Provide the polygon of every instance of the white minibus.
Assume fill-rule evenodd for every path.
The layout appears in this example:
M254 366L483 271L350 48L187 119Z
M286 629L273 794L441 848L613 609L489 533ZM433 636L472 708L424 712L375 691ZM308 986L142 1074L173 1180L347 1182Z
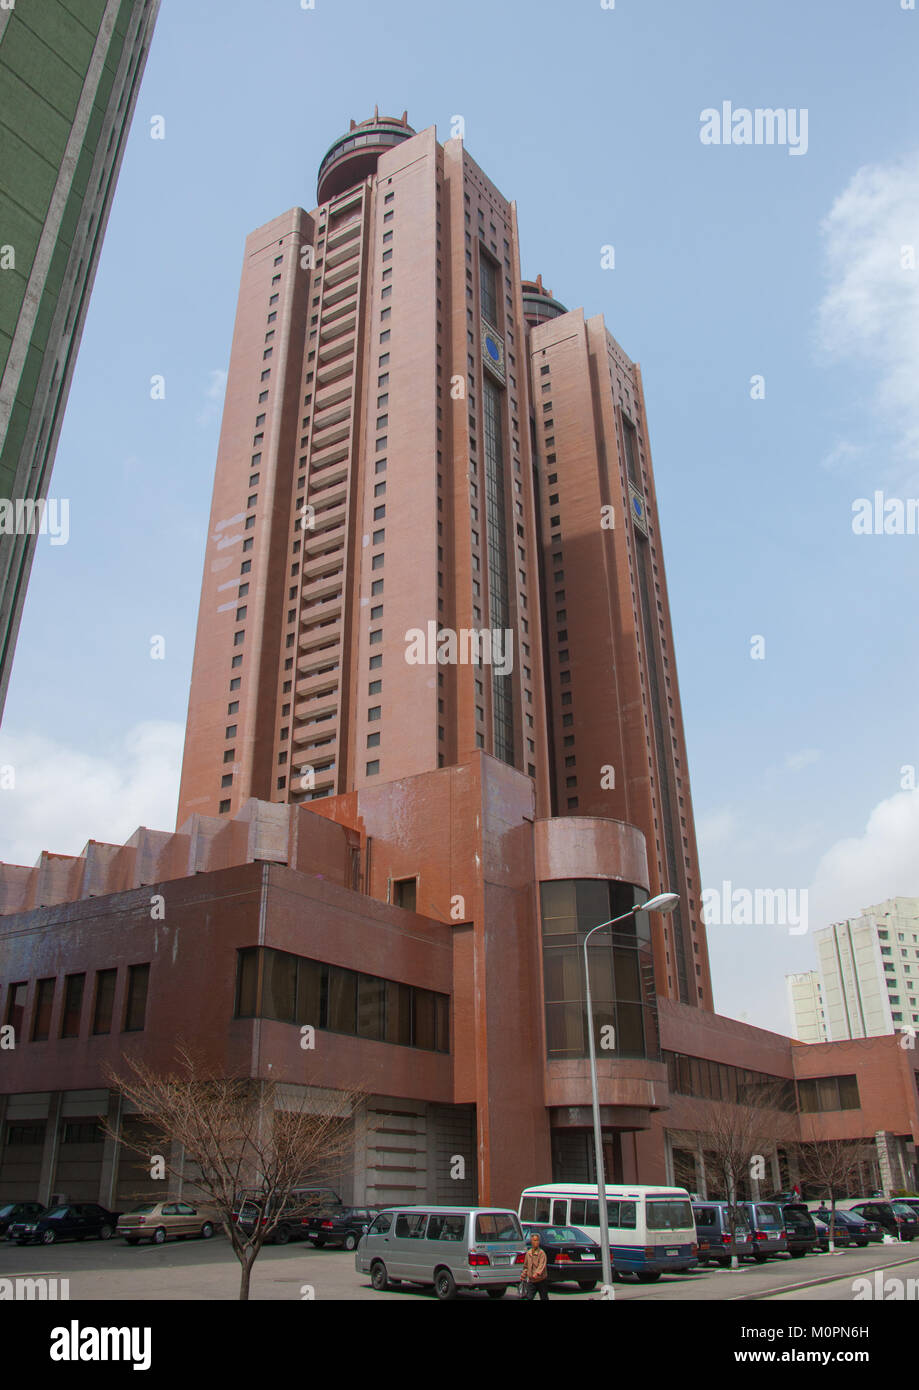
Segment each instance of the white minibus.
M654 1282L664 1271L685 1271L698 1265L697 1237L690 1194L683 1188L627 1184L606 1186L610 1246L614 1273L632 1272L640 1282ZM528 1187L521 1196L518 1209L521 1222L527 1224L562 1224L578 1228L594 1240L599 1241L599 1211L596 1185L555 1183Z

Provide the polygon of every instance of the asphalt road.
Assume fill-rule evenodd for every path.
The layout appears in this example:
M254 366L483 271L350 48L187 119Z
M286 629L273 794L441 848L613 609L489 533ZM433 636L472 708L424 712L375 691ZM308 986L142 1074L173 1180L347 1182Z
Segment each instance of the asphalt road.
M21 1247L0 1241L0 1280L39 1276L68 1280L70 1300L108 1301L231 1300L238 1298L239 1267L225 1237L206 1241L196 1240L130 1247L118 1240ZM617 1301L777 1300L847 1302L866 1298L919 1300L919 1242L808 1256L804 1259L775 1258L762 1265L745 1264L737 1271L701 1268L684 1275L664 1276L658 1283L644 1286L626 1278L615 1283ZM436 1302L432 1291L406 1286L377 1294L355 1269L353 1254L297 1243L282 1247L265 1247L254 1268L250 1295L253 1300L381 1300ZM571 1284L552 1289L551 1298L566 1301L596 1300L599 1292L583 1293ZM488 1301L484 1292L459 1295L464 1301ZM505 1302L517 1301L509 1292Z

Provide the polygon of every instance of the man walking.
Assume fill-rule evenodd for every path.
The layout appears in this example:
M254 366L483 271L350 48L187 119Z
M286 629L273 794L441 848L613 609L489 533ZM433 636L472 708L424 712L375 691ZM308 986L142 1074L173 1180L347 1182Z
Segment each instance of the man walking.
M521 1279L525 1286L525 1296L528 1301L533 1301L538 1296L541 1301L548 1301L548 1274L546 1253L541 1247L539 1234L534 1232L530 1238L530 1248L525 1255Z

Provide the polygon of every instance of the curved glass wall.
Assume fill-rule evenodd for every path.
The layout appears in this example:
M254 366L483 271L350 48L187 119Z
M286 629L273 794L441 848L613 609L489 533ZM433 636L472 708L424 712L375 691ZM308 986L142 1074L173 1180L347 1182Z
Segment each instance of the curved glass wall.
M583 958L583 939L591 929L648 900L645 890L617 881L578 879L540 883L547 1049L549 1060L589 1055ZM660 1051L649 917L641 912L595 935L587 946L597 1055L659 1059Z

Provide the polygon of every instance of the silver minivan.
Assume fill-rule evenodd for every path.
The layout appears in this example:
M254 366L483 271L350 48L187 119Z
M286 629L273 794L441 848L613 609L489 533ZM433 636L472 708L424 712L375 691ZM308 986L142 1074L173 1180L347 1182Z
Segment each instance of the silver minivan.
M357 1272L370 1275L371 1285L379 1291L404 1282L432 1286L441 1301L454 1298L459 1288L484 1288L490 1298L501 1298L509 1286L519 1283L526 1244L516 1212L502 1208L419 1205L381 1210L360 1242L354 1259Z

